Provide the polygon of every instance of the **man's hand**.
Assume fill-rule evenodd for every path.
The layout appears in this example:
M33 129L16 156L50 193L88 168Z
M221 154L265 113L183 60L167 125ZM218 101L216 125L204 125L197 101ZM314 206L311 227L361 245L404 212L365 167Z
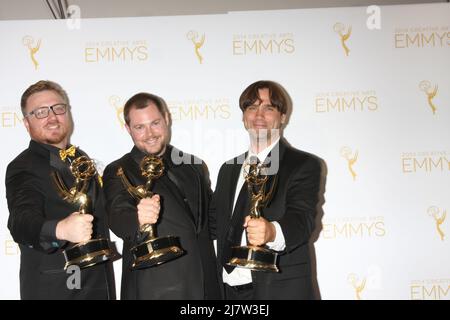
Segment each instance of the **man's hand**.
M150 198L145 198L141 200L137 206L137 211L139 223L140 227L145 224L155 224L159 218L160 208L160 199L159 195L154 195Z
M56 228L56 235L57 239L62 240L66 240L75 243L84 242L90 240L93 232L93 226L92 222L94 218L91 214L81 214L78 212L74 212L64 219L58 222Z
M259 218L251 218L250 216L246 216L244 224L244 228L246 228L247 232L248 242L252 245L259 246L264 245L268 242L271 242L275 240L276 232L275 227L272 223L261 217Z

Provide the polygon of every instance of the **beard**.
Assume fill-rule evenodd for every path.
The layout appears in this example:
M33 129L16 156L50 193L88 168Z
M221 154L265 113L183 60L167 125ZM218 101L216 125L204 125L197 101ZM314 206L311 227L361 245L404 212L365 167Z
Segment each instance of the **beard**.
M31 128L30 133L30 137L34 140L38 142L53 145L58 145L68 139L70 131L68 128L61 124L60 124L58 130L50 130L46 127L38 129Z
M62 133L51 135L45 139L45 143L47 144L51 144L52 145L61 143L67 136L66 132Z
M160 156L162 156L165 151L166 147L166 142L161 136L161 140L159 140L157 144L150 146L145 143L146 142L138 144L137 146L141 151L149 155Z

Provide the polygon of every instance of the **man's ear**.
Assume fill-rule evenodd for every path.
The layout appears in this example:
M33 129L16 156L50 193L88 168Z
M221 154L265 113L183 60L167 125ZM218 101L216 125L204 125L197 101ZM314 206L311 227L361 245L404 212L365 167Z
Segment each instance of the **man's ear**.
M170 120L171 122L171 116L169 112L168 111L166 112L164 117L167 125L168 126L170 127L171 125Z
M247 121L245 120L244 113L242 115L242 121L244 125L245 129L247 129Z
M131 130L128 124L125 123L125 127L130 135L131 135Z

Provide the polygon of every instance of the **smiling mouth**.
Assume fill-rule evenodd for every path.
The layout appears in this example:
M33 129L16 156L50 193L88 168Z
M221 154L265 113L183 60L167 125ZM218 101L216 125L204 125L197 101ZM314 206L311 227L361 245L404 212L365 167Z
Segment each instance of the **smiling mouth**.
M264 129L268 127L264 124L258 123L260 124L254 124L253 127L259 129Z
M52 130L59 129L60 125L58 124L54 124L52 125L48 125L45 127L49 130Z
M145 140L145 143L148 145L155 145L159 140L159 138L151 138L153 139L149 139Z

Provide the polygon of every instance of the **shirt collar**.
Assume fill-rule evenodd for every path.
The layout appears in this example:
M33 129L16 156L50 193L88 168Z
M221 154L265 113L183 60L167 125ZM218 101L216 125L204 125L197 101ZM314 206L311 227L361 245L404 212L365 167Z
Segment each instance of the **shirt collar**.
M159 157L162 158L164 162L164 164L168 169L174 167L175 165L171 159L171 154L173 149L172 145L168 144L165 149L164 154ZM136 163L140 164L140 163L145 156L148 154L144 152L135 146L132 147L131 154L132 158L134 159Z
M30 145L34 145L39 146L47 150L51 153L58 155L60 150L63 150L58 147L48 144L42 143L32 139L30 143ZM73 145L69 144L68 144L66 148L68 148Z
M273 143L258 153L257 154L255 153L249 148L247 159L248 159L253 156L256 156L260 162L260 163L264 163L268 155L274 147L280 140L280 137L278 137Z

